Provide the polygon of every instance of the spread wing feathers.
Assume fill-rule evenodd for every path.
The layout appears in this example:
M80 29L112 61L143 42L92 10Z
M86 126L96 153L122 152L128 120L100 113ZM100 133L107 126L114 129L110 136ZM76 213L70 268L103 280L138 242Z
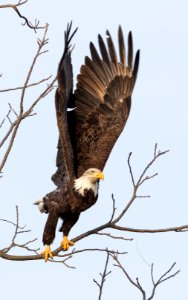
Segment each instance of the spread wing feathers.
M137 51L133 68L133 45L131 31L128 36L128 52L126 56L123 34L120 26L118 31L119 53L119 60L116 53L112 38L108 30L106 33L107 37L107 47L103 39L99 34L98 39L100 54L91 42L90 45L91 58L86 56L84 65L82 65L78 79L77 87L75 91L75 104L76 108L75 112L76 124L76 139L77 143L76 147L77 163L78 167L77 172L78 177L86 170L91 167L103 169L114 144L122 131L129 115L131 104L131 96L136 79L139 63L139 51Z
M70 43L73 37L77 30L77 27L71 35L72 22L67 26L67 30L65 32L65 45L63 55L59 64L57 73L58 87L56 91L55 100L57 123L59 131L59 139L57 148L58 148L56 164L57 166L57 171L52 177L53 182L59 187L66 184L66 182L71 182L75 176L74 171L73 154L69 131L67 119L67 108L72 107L73 97L72 91L73 87L73 79L71 59L71 47Z

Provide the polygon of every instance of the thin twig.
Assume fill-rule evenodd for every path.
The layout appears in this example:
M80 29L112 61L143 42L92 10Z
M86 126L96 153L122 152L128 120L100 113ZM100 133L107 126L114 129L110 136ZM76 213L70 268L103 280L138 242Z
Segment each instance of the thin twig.
M168 275L171 272L175 265L175 263L173 263L171 267L162 275L159 278L155 283L154 279L154 275L153 273L154 269L154 265L152 263L151 268L151 279L153 286L151 293L152 294L148 297L146 296L146 292L140 283L139 279L137 276L136 280L132 279L128 273L125 268L121 263L117 255L114 255L110 254L112 258L116 261L116 265L115 263L114 266L119 267L130 283L134 286L141 292L143 300L149 300L153 299L154 295L155 295L156 289L160 284L176 276L180 271L181 270L179 270L172 274Z
M35 24L33 25L26 17L21 14L18 8L18 7L27 3L28 1L29 0L26 0L22 1L18 1L18 3L16 4L10 4L0 5L0 9L3 8L11 8L17 13L19 17L25 21L25 23L21 25L25 25L25 24L30 28L34 30L35 32L35 34L38 29L45 29L47 25L47 24L43 26L39 26L40 21L39 20L35 20Z
M131 165L130 161L132 153L133 152L130 152L128 157L127 164L128 162L129 171L130 173L133 186L135 189L135 182L133 174Z
M180 271L181 270L179 270L174 273L170 275L168 275L172 270L176 264L177 263L173 263L169 269L155 282L154 279L154 273L153 275L154 269L154 264L151 265L151 279L153 284L153 288L152 289L151 294L148 298L147 300L149 300L153 299L156 291L156 289L158 286L159 285L165 281L166 281L176 276Z
M113 193L111 197L112 198L113 204L112 214L110 220L110 222L113 221L113 217L114 219L116 209L115 204L115 199Z
M10 112L11 110L18 119L18 114L17 113L10 103L8 103L10 110Z
M24 229L25 227L26 226L21 227L19 226L15 223L11 221L4 219L0 219L0 221L6 222L13 225L14 226L18 226L19 229Z
M151 161L147 164L137 181L137 183L135 180L133 176L133 174L130 162L130 158L132 154L131 152L128 157L128 162L129 170L130 172L133 185L133 191L132 196L130 200L118 217L113 221L114 224L118 222L124 216L127 211L131 206L137 197L137 193L139 188L146 180L151 179L157 175L157 173L151 176L148 176L144 177L148 170L160 156L165 154L170 151L169 150L161 152L159 151L157 155L153 157Z
M2 90L0 90L0 93L13 91L22 90L24 88L28 88L39 85L44 82L49 80L52 76L52 75L49 76L37 82L29 84L28 85L24 87L25 86L21 86L14 88L10 88Z
M121 236L114 236L109 233L104 233L98 232L95 234L103 236L107 236L113 239L118 239L128 241L133 241L133 238L125 238Z
M31 231L32 230L22 230L26 227L24 226L20 226L19 221L19 210L17 205L16 208L16 221L14 224L14 222L3 219L0 219L0 221L8 222L8 223L12 224L15 228L13 236L11 242L9 246L3 249L1 249L1 253L4 253L6 255L11 249L15 247L22 248L23 248L28 251L35 252L33 253L38 254L37 251L39 249L33 249L27 246L37 240L36 238L34 239L21 244L18 244L16 241L16 239L19 233L20 234L27 233Z
M1 122L0 125L0 127L1 129L5 121L5 117Z
M107 250L107 254L105 264L103 273L100 273L101 278L101 282L99 284L94 278L93 280L97 285L99 288L99 295L98 300L101 300L103 289L106 278L111 272L112 271L107 271L107 269L109 261L109 256L110 254Z
M132 285L135 285L133 286L138 287L136 283L130 276L123 266L120 262L117 255L111 255L111 257L115 260L117 264L114 264L114 266L116 266L120 268L123 272Z

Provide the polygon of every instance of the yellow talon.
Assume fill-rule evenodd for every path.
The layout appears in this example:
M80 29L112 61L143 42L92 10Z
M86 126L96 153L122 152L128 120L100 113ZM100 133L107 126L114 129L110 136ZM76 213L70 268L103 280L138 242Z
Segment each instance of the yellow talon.
M69 246L73 246L74 244L74 242L70 241L67 236L64 236L62 243L61 241L61 246L65 252L66 251L69 249Z
M48 260L48 258L53 258L53 256L51 252L50 246L48 245L47 245L44 250L43 250L41 254L44 255L45 262L49 261Z

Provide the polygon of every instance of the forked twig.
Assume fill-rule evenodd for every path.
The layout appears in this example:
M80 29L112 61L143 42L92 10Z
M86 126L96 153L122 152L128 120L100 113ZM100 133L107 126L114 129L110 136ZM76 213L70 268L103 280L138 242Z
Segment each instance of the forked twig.
M101 300L103 290L104 284L106 280L106 278L111 272L112 271L107 271L108 266L109 262L109 258L110 254L107 250L107 254L104 268L103 273L100 273L101 278L101 282L100 283L95 279L92 280L95 282L99 289L99 295L98 300Z
M157 288L160 284L176 276L180 271L181 270L179 270L172 274L170 274L175 265L175 263L173 263L169 269L163 274L162 274L156 282L154 279L154 266L152 263L151 268L151 280L153 285L152 290L149 297L147 297L147 293L145 289L141 285L138 277L135 279L131 278L131 277L128 273L125 268L121 263L118 257L118 255L114 255L110 254L111 257L115 260L116 264L113 265L121 269L123 273L131 284L134 286L141 292L143 300L149 300L153 299Z
M3 221L8 223L14 226L15 228L14 232L10 245L5 248L0 250L0 252L5 254L6 255L11 249L15 247L22 248L26 250L35 253L37 256L38 252L36 252L40 249L33 249L27 246L30 244L36 241L37 239L35 238L26 242L21 244L17 242L16 241L17 238L19 234L22 234L30 232L32 230L24 230L25 228L25 226L20 226L19 221L19 210L17 205L16 207L16 220L15 224L14 222L3 219L0 219L0 221Z
M39 26L40 22L39 20L35 20L35 24L33 25L26 17L21 14L18 8L18 7L27 3L29 1L27 0L21 0L16 4L8 4L0 5L0 9L3 8L12 8L17 14L20 18L24 20L25 23L21 24L23 25L27 25L29 28L34 30L35 32L35 34L38 29L45 29L48 24L47 24L43 26Z

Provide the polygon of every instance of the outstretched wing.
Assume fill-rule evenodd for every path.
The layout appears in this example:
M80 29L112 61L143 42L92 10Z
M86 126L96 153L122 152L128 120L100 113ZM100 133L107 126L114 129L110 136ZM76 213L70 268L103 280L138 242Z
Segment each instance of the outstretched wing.
M132 35L130 31L128 38L128 53L126 56L123 34L120 26L118 31L119 51L119 60L109 31L106 32L107 36L107 48L100 34L98 37L100 56L92 42L90 45L91 59L86 56L84 65L82 65L78 79L77 88L75 91L75 98L76 142L77 176L79 177L87 168L94 167L103 170L105 164L116 141L123 129L128 118L131 106L131 96L137 76L139 61L139 51L137 51L133 67L133 50Z
M71 129L69 125L67 119L69 118L67 108L72 107L73 103L73 95L72 91L73 87L73 79L71 59L71 47L70 43L72 38L78 29L76 28L72 34L71 32L72 22L67 26L67 30L65 32L65 45L63 55L59 64L57 75L58 87L56 91L55 100L57 123L59 131L59 139L57 148L58 148L56 164L57 166L57 171L52 177L53 182L59 187L67 183L72 181L75 175L74 170L74 165L72 145L70 134Z

